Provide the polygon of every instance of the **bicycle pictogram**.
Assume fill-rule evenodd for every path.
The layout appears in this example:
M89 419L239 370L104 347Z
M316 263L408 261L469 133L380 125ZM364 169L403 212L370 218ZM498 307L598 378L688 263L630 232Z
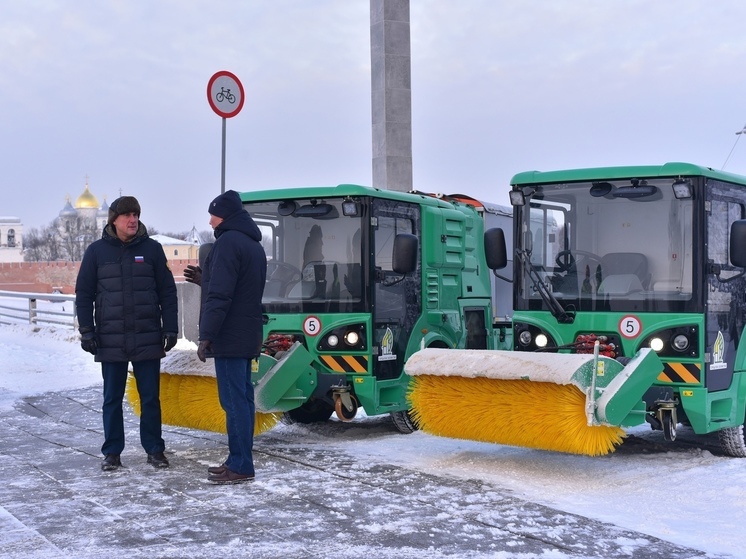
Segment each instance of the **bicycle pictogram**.
M232 104L235 103L235 95L231 93L229 88L227 89L221 86L221 90L215 96L218 103L222 102L225 100Z
M207 99L210 106L215 113L224 118L231 118L236 116L242 109L244 102L244 90L242 85L238 78L233 74L227 71L221 71L214 74L207 83Z

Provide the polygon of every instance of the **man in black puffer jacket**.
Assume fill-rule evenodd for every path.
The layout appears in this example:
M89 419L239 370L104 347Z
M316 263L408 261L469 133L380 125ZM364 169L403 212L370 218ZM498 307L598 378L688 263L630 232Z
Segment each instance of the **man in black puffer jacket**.
M132 363L141 405L140 432L141 443L147 454L147 462L157 468L168 467L162 431L159 391L161 358L177 343L178 327L176 285L162 246L148 237L146 227L139 221L140 205L134 197L124 195L110 204L108 221L101 238L90 245L83 256L76 283L76 305L82 348L95 356L95 361L101 363L103 380L103 423L105 440L101 450L105 457L100 467L106 472L121 467L120 455L125 445L122 404L126 386L128 363Z
M266 278L267 261L265 252L261 244L261 232L242 204L237 192L230 190L212 200L208 210L216 239L201 272L201 305L198 356L204 363L207 357L214 357L220 405L226 413L229 455L221 466L208 468L208 480L219 484L243 482L254 478L253 437L255 408L253 386L251 382L251 362L259 356L263 339L262 308L261 302Z

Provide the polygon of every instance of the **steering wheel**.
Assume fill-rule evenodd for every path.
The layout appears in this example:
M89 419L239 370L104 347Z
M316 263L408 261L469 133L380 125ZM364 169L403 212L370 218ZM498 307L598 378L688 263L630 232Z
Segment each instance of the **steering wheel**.
M284 262L272 260L267 262L267 279L281 282L286 284L288 283L300 281L302 276L300 270L294 266Z
M590 252L579 250L562 250L557 254L555 262L560 272L566 272L573 268L580 269L577 263L576 256L581 258L577 259L581 262L592 261L600 265L601 261L599 256Z

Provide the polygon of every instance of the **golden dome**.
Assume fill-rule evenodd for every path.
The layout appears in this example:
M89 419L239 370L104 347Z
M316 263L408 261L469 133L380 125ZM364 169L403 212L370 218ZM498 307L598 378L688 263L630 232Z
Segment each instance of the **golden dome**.
M75 203L74 207L77 209L85 209L90 208L99 209L99 203L95 196L89 192L89 188L87 183L86 183L84 192L78 197Z

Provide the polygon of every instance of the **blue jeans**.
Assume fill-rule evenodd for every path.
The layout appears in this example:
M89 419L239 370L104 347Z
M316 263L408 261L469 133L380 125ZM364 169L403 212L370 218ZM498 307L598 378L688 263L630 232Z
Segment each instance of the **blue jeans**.
M229 456L225 463L226 467L234 472L245 475L255 475L252 450L255 415L254 390L251 382L250 359L240 358L225 358L215 357L215 364L219 401L226 414L226 423L228 438Z
M141 404L140 429L140 441L146 453L151 454L164 451L165 445L162 435L161 412L159 393L160 379L160 359L132 362ZM103 423L105 440L101 450L103 454L121 454L125 445L125 436L122 405L126 387L128 362L101 362L103 381Z

